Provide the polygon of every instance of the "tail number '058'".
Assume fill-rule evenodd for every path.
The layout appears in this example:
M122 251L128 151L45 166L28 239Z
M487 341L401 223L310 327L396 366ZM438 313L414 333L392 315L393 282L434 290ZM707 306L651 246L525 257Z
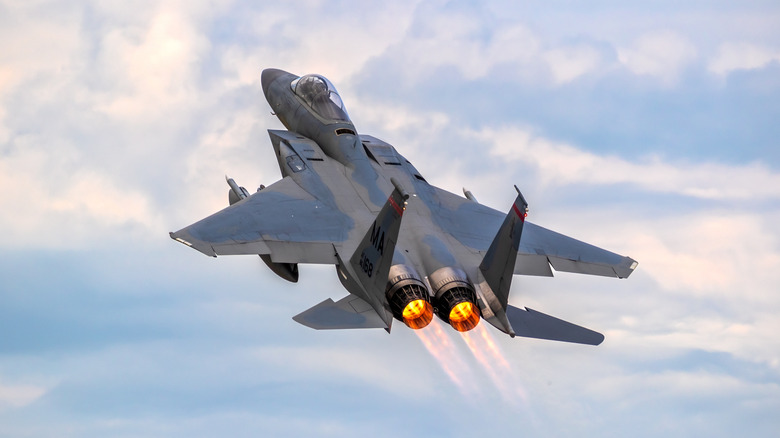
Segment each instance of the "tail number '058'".
M364 273L366 273L368 277L371 277L373 273L373 268L374 268L373 264L368 258L365 254L365 252L362 252L360 260L359 265L362 269Z

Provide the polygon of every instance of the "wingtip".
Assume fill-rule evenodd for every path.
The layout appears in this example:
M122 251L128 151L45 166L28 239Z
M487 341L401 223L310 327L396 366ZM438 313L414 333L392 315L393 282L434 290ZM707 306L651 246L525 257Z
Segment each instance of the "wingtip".
M638 262L630 257L624 257L620 265L613 268L618 278L623 279L627 278L635 271L638 266Z

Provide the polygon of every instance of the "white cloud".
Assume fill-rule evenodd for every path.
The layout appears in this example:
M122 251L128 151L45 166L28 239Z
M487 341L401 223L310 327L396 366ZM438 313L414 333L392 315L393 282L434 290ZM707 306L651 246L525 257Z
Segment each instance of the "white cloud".
M509 67L513 76L524 78L533 78L540 73L536 64L540 59L540 38L526 26L517 22L500 22L487 24L484 18L478 13L450 8L434 8L428 2L427 7L418 8L411 26L401 39L381 54L383 58L402 66L399 71L403 76L403 82L414 83L428 79L442 67L451 67L468 80L483 78L495 68L501 66Z
M57 72L63 77L73 74L74 55L83 56L83 41L78 28L78 14L76 10L59 11L62 14L40 14L40 5L20 3L15 5L3 5L4 12L9 14L0 27L0 39L10 43L3 44L0 50L0 98L21 82L39 79L42 74Z
M194 104L196 74L204 53L209 49L209 42L195 27L191 19L177 12L162 10L143 26L117 27L107 32L102 39L98 63L103 70L102 74L115 80L109 92L100 97L101 103L98 107L113 117L122 119L159 118L183 104Z
M762 68L773 61L780 61L780 50L775 50L746 43L725 43L720 46L717 54L708 64L708 69L713 73L720 75L727 75L732 72L738 70L749 70Z
M4 206L0 221L0 227L6 230L12 230L3 240L4 246L35 247L53 247L62 248L82 245L103 235L110 228L133 224L152 229L159 229L159 219L153 212L145 195L137 191L119 187L109 175L86 169L81 169L67 176L66 180L52 181L46 176L63 158L55 154L47 155L41 152L28 151L23 154L0 157L0 203Z
M549 67L553 74L554 81L558 84L564 84L572 81L581 76L589 73L597 69L602 62L601 55L597 50L591 47L582 45L583 46L564 47L553 49L544 53L543 57L547 62Z
M529 129L510 127L506 128L487 128L471 133L473 138L486 140L492 143L490 149L491 155L508 160L528 163L537 169L540 178L547 184L560 185L580 183L595 184L629 184L639 186L648 191L674 193L705 199L769 199L780 198L780 176L758 162L750 165L734 166L714 163L686 164L675 165L654 157L634 162L617 157L601 156L579 149L573 146L537 136Z
M716 297L724 302L738 302L748 300L752 302L776 305L780 303L780 297L775 297L768 285L780 282L780 274L772 267L780 265L780 256L776 249L780 243L780 238L771 219L753 210L739 211L717 208L686 214L676 214L665 209L659 203L657 213L651 218L638 217L630 212L603 211L583 216L583 221L593 223L597 226L609 217L622 217L609 225L609 236L604 245L617 244L640 260L642 271L647 272L661 288L674 294L712 299Z
M695 46L684 36L672 31L666 30L647 33L638 38L631 47L618 47L618 59L623 64L633 73L639 75L647 75L659 78L665 85L672 85L687 66L695 60L697 53Z
M407 30L416 7L417 0L398 2L390 2L380 5L380 10L356 4L351 6L349 13L337 13L330 4L316 2L304 6L296 7L286 3L270 4L251 12L251 22L263 24L244 30L260 42L250 45L237 41L227 47L220 59L223 68L228 72L236 75L238 82L244 84L258 82L261 70L270 67L283 69L299 75L314 73L323 74L337 84L360 70L368 60L380 54L403 37ZM355 29L360 29L359 37L355 35Z
M0 382L0 410L7 407L19 408L28 405L32 403L46 393L46 389L42 387L30 385L7 385Z
M78 9L57 20L36 11L0 28L5 40L23 42L0 47L0 226L6 231L3 248L88 247L112 231L137 227L159 242L173 214L192 220L226 203L222 175L226 170L251 190L249 175L279 176L270 153L258 160L247 150L271 150L265 134L258 145L257 131L280 126L267 115L266 103L219 105L258 83L260 69L270 66L328 75L343 90L372 58L389 54L409 78L447 66L469 79L486 78L498 71L565 85L601 72L605 62L595 45L560 45L522 21L417 9L417 2L325 14L332 4L313 2L236 9L250 17L225 17L201 4L140 7L100 2L91 6L88 30ZM709 201L688 206L684 214L660 205L653 217L643 217L619 204L580 211L576 220L564 216L572 210L544 199L572 227L565 233L638 258L640 269L627 281L559 274L548 287L568 290L621 288L622 297L537 295L546 307L570 306L572 313L550 313L598 329L611 326L606 344L597 349L502 337L497 340L512 357L513 371L528 385L531 408L546 424L527 423L531 434L565 435L585 423L598 435L613 433L615 425L596 431L590 411L606 412L605 418L666 418L690 436L692 422L665 404L685 399L697 407L711 398L754 414L747 406L777 397L776 373L754 384L739 374L752 364L780 366L777 344L778 224L773 205L780 195L778 173L764 166L680 162L679 157L609 157L537 135L533 128L519 127L464 127L451 109L424 111L411 106L369 104L346 101L361 130L394 143L434 183L455 191L466 184L484 203L501 208L497 186L512 197L511 183L525 181L542 189L574 184L581 190L600 190L602 184L627 185L637 197L667 192ZM0 384L0 403L9 429L35 435L26 425L79 399L88 415L73 409L54 417L51 430L75 427L86 435L150 434L151 413L125 408L155 398L153 417L163 423L157 434L175 435L181 422L194 431L235 427L234 416L217 422L224 394L237 395L236 410L246 414L245 399L264 404L263 416L242 416L260 430L279 411L259 394L258 385L284 386L306 374L307 399L299 407L320 409L308 402L325 396L334 412L345 402L324 392L340 386L369 397L409 397L415 405L444 406L431 412L452 411L451 384L403 326L388 337L383 333L274 332L283 325L262 324L267 300L290 300L262 275L255 279L257 259L211 261L192 253L198 262L240 267L219 280L186 259L177 259L180 286L167 292L191 297L191 290L216 287L215 302L203 306L209 317L164 318L177 329L160 334L170 342L150 351L137 343L126 344L122 357L81 362L96 349L94 333L67 333L79 348L69 352L71 367L52 367L48 356L0 357L2 368L54 375L63 383L56 396L26 408L47 393L36 385ZM647 34L621 51L627 71L673 83L696 58L696 50L680 30ZM159 288L145 286L166 283L172 265L165 254L140 268L103 269L86 283L110 293L142 278L144 296L134 300L142 319L159 310ZM696 349L725 352L748 361L722 373L700 373L701 360L685 373L637 363ZM725 46L709 65L712 73L727 74L737 68L760 68L773 50ZM82 317L100 326L100 347L126 343L125 334L140 331L109 307ZM152 190L143 188L151 171L176 167L168 182L179 190L175 205L155 206ZM510 427L517 417L503 415L504 405L487 398L479 406L498 428ZM242 293L252 297L235 306L251 314L240 320L219 300ZM224 37L210 27L223 18L248 32ZM325 294L339 285L312 281L296 290ZM266 346L310 342L313 336L333 347L310 349ZM46 303L54 292L33 285L24 298ZM95 124L112 133L124 146L115 146L84 126ZM124 236L128 252L149 255L144 241ZM334 415L339 432L354 431L352 417ZM432 21L427 29L411 29L415 13ZM89 292L62 285L75 299L90 300ZM606 307L611 309L592 321L583 314ZM709 432L733 422L716 417ZM120 176L105 165L117 162L126 167ZM362 423L375 428L378 417L368 413ZM181 406L198 406L193 416L181 415ZM121 334L104 329L108 321L118 322ZM413 363L420 374L397 374ZM354 339L372 348L342 347ZM68 99L88 108L69 112ZM275 429L289 431L284 414ZM56 325L69 316L54 309ZM221 347L204 350L204 337ZM74 278L95 267L78 266ZM391 407L380 416L404 413ZM41 124L42 113L58 115ZM93 409L107 399L108 411ZM747 208L733 212L734 200ZM256 287L268 293L256 299Z

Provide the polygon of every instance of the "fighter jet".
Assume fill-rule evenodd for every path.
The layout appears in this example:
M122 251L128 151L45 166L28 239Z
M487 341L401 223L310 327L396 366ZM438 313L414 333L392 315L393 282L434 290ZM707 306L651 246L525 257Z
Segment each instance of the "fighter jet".
M172 238L207 255L258 255L275 274L293 283L299 279L298 263L335 265L338 279L349 294L337 301L326 300L293 317L295 321L315 329L383 328L389 333L395 319L414 330L425 329L435 315L460 332L471 330L482 320L509 335L596 345L605 339L602 334L528 308L519 308L508 304L513 275L553 276L553 270L626 279L637 266L637 261L566 236L526 221L528 205L520 190L505 214L479 203L467 189L462 197L431 185L412 164L391 145L375 137L358 133L335 86L326 78L316 74L299 76L277 69L265 69L260 78L269 106L287 130L268 130L282 179L251 194L227 176L229 207L171 234Z

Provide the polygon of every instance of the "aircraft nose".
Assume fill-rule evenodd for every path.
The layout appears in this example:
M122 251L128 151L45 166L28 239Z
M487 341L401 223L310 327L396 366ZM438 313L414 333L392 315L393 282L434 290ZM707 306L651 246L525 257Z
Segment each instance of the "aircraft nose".
M261 81L263 92L267 95L270 84L274 82L279 76L290 74L287 72L279 69L269 68L263 70L261 76Z

